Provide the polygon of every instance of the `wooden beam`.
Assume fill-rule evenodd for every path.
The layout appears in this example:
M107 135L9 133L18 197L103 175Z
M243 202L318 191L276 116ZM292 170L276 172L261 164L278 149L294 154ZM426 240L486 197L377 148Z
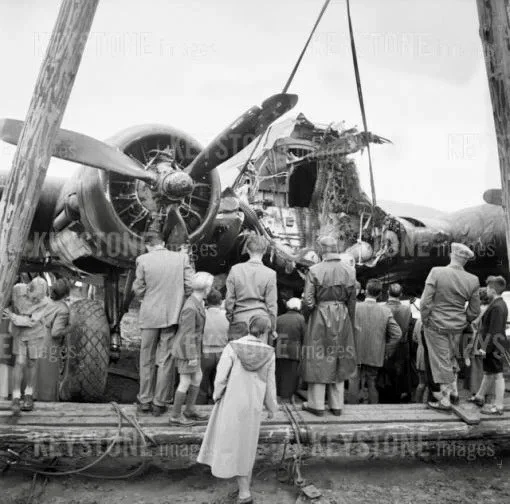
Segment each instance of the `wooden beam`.
M0 311L6 306L20 265L22 252L28 237L45 178L57 132L58 132L79 66L97 6L99 0L78 1L74 0L63 0L39 74L10 172L0 203Z
M477 4L480 27L480 35L483 47L496 132L500 165L500 171L502 190L502 203L505 213L505 222L507 253L508 260L510 260L510 183L509 179L510 171L510 0L477 0Z

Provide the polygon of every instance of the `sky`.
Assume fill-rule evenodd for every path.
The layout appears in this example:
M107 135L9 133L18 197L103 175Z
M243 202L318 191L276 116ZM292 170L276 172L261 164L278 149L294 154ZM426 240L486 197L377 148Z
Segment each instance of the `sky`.
M205 145L245 110L281 90L322 6L322 0L146 0L100 0L84 55L61 127L104 139L129 126L146 123L167 123L190 134ZM393 141L392 145L374 146L372 153L377 198L430 206L447 212L481 203L484 190L500 186L498 155L475 0L350 0L369 130ZM314 122L327 123L345 121L347 126L362 126L348 36L345 0L332 0L288 92L299 94L299 102L289 115L301 113ZM24 119L59 6L59 0L2 0L0 7L0 116ZM370 193L367 154L356 157L364 189ZM0 144L0 166L10 166L14 148ZM52 172L69 173L69 164L52 161Z

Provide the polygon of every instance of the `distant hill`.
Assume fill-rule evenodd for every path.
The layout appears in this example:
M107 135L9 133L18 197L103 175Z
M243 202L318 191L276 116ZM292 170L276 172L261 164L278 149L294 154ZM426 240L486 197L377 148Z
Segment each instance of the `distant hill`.
M419 219L428 219L437 218L445 215L448 213L429 207L408 203L383 200L379 200L378 205L387 212L395 216L407 216Z

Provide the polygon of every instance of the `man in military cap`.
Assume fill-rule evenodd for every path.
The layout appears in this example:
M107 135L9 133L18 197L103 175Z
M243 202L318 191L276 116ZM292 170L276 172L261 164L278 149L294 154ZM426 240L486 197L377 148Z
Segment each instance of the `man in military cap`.
M458 243L451 243L450 265L443 267L434 267L430 272L426 281L420 305L421 315L424 331L424 347L427 378L429 389L432 393L434 399L428 403L430 407L447 410L451 408L451 403L458 404L457 375L458 367L456 359L460 337L466 326L480 314L479 281L476 276L465 271L464 267L467 262L474 257L474 253L465 245Z
M356 303L355 270L341 260L340 252L344 250L344 241L338 241L329 235L319 238L319 248L322 254L322 262L311 267L307 275L303 295L304 306L310 313L303 348L303 378L308 384L308 400L302 408L318 416L324 415L325 389L328 385L329 408L333 414L340 415L344 404L344 382L356 371L356 363L353 330Z

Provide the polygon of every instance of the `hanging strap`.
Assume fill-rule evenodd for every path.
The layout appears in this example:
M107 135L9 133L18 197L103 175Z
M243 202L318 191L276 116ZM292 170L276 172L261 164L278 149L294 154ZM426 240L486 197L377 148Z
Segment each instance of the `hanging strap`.
M362 90L355 43L351 17L350 0L347 0L347 12L352 55L355 75L358 95L365 134L368 134L367 122L365 109ZM370 179L372 198L372 215L374 212L374 208L377 204L376 199L375 185L373 171L371 154L370 143L367 136L367 151L368 155Z
M284 87L281 93L287 93L288 90L292 82L309 45L314 34L329 4L331 0L326 0L313 27L311 32L300 54ZM267 130L266 130L261 133L256 142L254 147L245 163L234 181L233 188L239 183L248 166L264 135Z

